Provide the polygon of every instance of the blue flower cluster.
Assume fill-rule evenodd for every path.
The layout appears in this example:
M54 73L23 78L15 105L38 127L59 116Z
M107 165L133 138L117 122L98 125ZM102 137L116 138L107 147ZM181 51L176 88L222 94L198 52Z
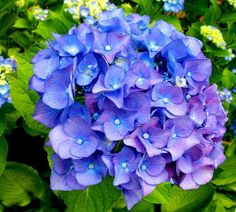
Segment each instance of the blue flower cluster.
M225 88L223 88L223 90L218 92L219 96L221 100L221 101L225 101L229 103L230 104L233 99L233 96L231 91Z
M72 28L67 35L54 35L55 40L47 42L48 48L38 52L32 60L34 67L34 73L30 82L30 88L38 92L40 99L37 103L34 118L51 129L49 136L49 143L55 153L52 157L53 167L51 178L51 188L57 190L85 189L102 181L108 173L114 177L114 185L124 193L128 209L132 208L144 196L153 191L157 185L163 182L170 181L185 189L197 188L211 180L214 169L225 160L221 143L225 129L224 125L227 120L226 115L218 95L216 85L209 86L209 79L212 67L210 60L205 57L201 51L202 43L198 40L180 33L171 25L163 21L158 21L149 29L149 17L136 14L126 16L122 8L100 13L97 23L92 27L86 24L81 24L77 27Z
M163 1L164 3L164 10L167 12L172 12L177 13L182 10L184 9L184 1L186 0L157 0L159 1Z
M9 58L5 59L1 56L0 57L0 109L5 102L11 103L10 92L10 87L8 83L7 76L7 74L11 73L16 71L16 63L13 59Z

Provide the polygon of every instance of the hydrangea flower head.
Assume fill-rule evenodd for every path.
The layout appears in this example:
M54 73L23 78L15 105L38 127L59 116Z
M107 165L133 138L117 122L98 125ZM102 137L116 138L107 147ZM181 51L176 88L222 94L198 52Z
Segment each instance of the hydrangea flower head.
M225 88L224 87L222 91L219 91L219 95L221 100L224 101L229 102L227 103L231 103L232 99L233 101L233 96L231 91Z
M236 7L236 1L234 0L228 0L228 3L234 7L235 9Z
M226 47L226 43L221 32L220 31L220 30L213 26L209 26L203 25L205 26L201 26L201 34L206 38L213 43L219 48L225 49Z
M35 90L40 96L33 117L40 122L51 129L49 136L51 146L55 153L53 160L54 165L51 177L51 188L57 190L80 190L101 182L108 174L114 177L113 185L123 192L129 210L145 196L152 192L158 184L172 180L177 185L185 189L197 188L211 180L214 171L225 159L221 143L225 129L224 125L227 119L218 94L216 85L210 85L209 80L212 69L211 61L205 57L201 50L202 44L199 40L186 36L178 31L171 25L163 21L157 21L153 27L149 27L150 17L136 14L126 15L122 9L115 8L100 13L96 22L92 25L85 23L71 29L66 36L54 34L54 40L47 43L47 48L38 52L32 60L34 67L34 73L29 84L31 89ZM85 15L87 10L79 4Z
M65 10L71 14L72 14L73 18L77 20L79 20L81 17L86 20L84 21L90 23L90 25L93 25L95 21L95 19L92 20L92 18L97 18L100 13L106 9L109 9L110 4L108 0L64 0Z
M36 7L34 7L33 10L33 14L36 20L38 20L45 21L48 16L48 11L49 13L48 9L43 9L38 6Z
M182 10L184 9L184 1L186 0L157 0L159 1L163 1L164 3L164 10L167 12L172 12L177 13Z
M11 103L10 92L10 87L8 82L7 75L8 74L12 73L16 71L16 63L14 59L9 58L5 59L1 56L0 57L0 108L6 102Z
M220 30L213 26L209 25L210 26L204 25L200 27L202 28L201 29L200 32L204 38L205 37L208 41L210 41L214 44L219 48L224 49L226 49L227 44L226 43L223 37L223 35ZM225 56L225 60L231 61L235 56L235 55L230 47L228 50L227 48L228 54L227 56Z

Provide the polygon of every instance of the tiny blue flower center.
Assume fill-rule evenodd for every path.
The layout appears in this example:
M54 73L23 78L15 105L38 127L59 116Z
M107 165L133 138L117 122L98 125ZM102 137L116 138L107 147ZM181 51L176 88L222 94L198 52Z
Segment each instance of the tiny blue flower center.
M77 144L81 145L84 141L85 140L79 139L77 139Z
M105 48L106 51L110 51L112 49L110 45L106 45Z
M74 46L70 47L70 51L69 49L70 53L70 54L75 55L78 53L78 50L76 46Z
M114 125L120 125L121 123L120 119L115 119L114 123L116 124Z
M85 72L86 77L87 76L90 76L91 72L90 68L89 70L88 68Z
M176 86L181 87L186 87L187 86L187 82L185 78L181 78L177 76L176 79Z
M99 114L95 112L92 116L93 121L94 120L97 120L99 118Z
M149 44L151 50L154 51L158 51L159 46L155 43L157 42L151 41Z
M190 77L191 77L192 73L191 75L191 72L187 72L187 76Z
M137 80L138 83L142 83L144 80L144 78L143 77L139 77Z
M88 166L89 169L94 169L95 167L96 166L92 163L91 162Z
M106 139L106 146L109 147L112 145L113 141L112 141L108 139Z
M89 25L93 25L95 22L95 20L93 18L88 16L86 20L87 20Z
M143 164L141 167L141 170L144 171L147 169L146 165Z
M144 139L149 139L150 137L151 136L147 133L144 133L143 136Z
M9 90L9 87L5 87L7 86L3 87L0 89L0 93L1 95L5 95Z
M161 100L165 103L168 103L169 102L168 98L164 98Z
M177 136L177 134L175 132L172 136L172 138L176 138Z
M189 95L188 95L186 96L186 100L188 100L192 97Z
M97 67L91 64L89 65L88 66L89 69L93 69Z
M124 161L121 165L121 166L123 169L127 168L127 163L125 162Z
M86 7L86 9L82 9L80 13L81 13L81 16L86 17L89 15L89 11Z
M111 86L113 87L111 88L115 89L119 88L119 85L117 84L115 84Z
M119 58L115 60L115 64L118 66L123 66L125 62L125 60L120 58Z

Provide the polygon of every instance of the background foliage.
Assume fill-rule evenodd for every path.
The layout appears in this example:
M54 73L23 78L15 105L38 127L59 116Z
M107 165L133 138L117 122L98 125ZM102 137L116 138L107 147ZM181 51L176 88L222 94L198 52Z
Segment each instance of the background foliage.
M33 72L30 62L34 54L40 49L45 47L45 41L52 38L52 32L64 34L75 24L79 24L63 9L63 1L53 0L0 0L0 55L12 57L16 59L18 66L17 72L9 76L13 104L5 104L0 110L0 211L62 211L99 212L110 211L121 212L126 211L124 202L120 192L113 187L109 177L103 182L84 191L60 192L53 192L49 190L50 162L50 150L43 146L47 139L48 129L31 119L38 96L33 92L28 90L28 82ZM200 35L200 27L204 25L212 25L220 29L229 49L230 47L236 53L236 10L225 1L209 0L185 1L185 11L177 14L165 13L162 7L162 3L154 0L137 0L127 1L113 0L115 4L123 8L128 13L138 12L142 15L146 14L151 17L152 22L162 19L174 25L178 30L202 40L204 44L203 51L212 61L213 67L212 83L217 83L220 89L226 88L232 91L235 87L236 76L231 70L236 67L236 58L230 61L224 60L228 52L215 46ZM224 143L227 160L215 173L214 178L208 185L203 186L196 190L184 191L177 187L167 183L158 186L154 192L132 209L133 212L150 211L199 211L210 212L215 211L220 212L236 210L236 136L230 128L235 118L236 107L236 100L234 92L232 103L223 102L225 108L228 112L229 121L227 125L227 132L224 138ZM36 5L49 10L49 15L46 21L37 21L33 15L33 9Z

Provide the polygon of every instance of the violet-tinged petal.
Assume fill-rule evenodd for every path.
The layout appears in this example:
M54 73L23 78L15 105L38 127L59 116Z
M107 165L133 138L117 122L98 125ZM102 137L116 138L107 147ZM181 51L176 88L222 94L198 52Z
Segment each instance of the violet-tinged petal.
M146 196L151 193L151 192L155 190L156 186L157 185L151 185L144 181L145 180L140 180L140 183L142 187L142 191L144 196Z
M86 54L88 55L85 55L78 65L77 67L76 78L76 83L81 86L85 86L90 84L97 76L99 71L98 63L95 57L91 54Z
M60 48L59 49L59 55L62 56L75 56L83 50L83 46L79 39L74 35L64 35L60 37L58 41L59 43Z
M125 72L122 68L112 65L107 71L104 80L104 84L106 88L111 88L109 89L115 90L120 89L124 82Z
M67 191L73 190L73 188L69 187L67 183L66 182L65 178L67 178L63 175L59 175L54 171L52 170L50 178L50 187L52 190Z
M180 183L179 186L185 190L194 189L199 188L199 185L193 180L191 172L190 174L185 174Z
M70 81L69 74L66 74L62 71L55 74L46 82L45 87L45 92L43 96L43 102L52 108L57 109L62 109L72 104L74 100L73 99L72 88L70 84Z
M142 189L139 189L135 190L123 190L124 198L125 196L126 205L128 210L132 210L130 209L141 200L143 196L142 191Z
M177 168L179 169L184 173L189 173L193 172L194 168L193 167L193 162L190 155L184 155L178 159L177 164Z
M124 104L124 93L123 88L120 88L120 89L110 92L106 92L104 95L114 103L118 108L122 108Z
M62 110L53 109L48 106L45 104L44 104L42 100L39 100L36 105L35 111L33 115L33 118L46 126L50 128L51 128L59 124L61 113L62 115Z
M207 183L212 179L213 175L214 167L212 166L205 166L207 167L203 167L199 169L192 173L193 180L199 185L202 185Z
M147 123L150 119L150 114L151 108L149 98L144 94L140 92L136 92L128 96L128 97L125 102L125 107L129 108L128 109L137 111L137 116L136 121L137 119L138 124L143 124Z
M52 147L56 153L58 153L60 144L68 140L69 139L67 135L65 133L62 126L60 125L57 126L50 131L49 136L51 143Z
M35 75L33 75L30 80L29 84L29 88L32 90L34 90L40 93L46 92L45 91L45 80L40 79Z
M102 176L99 174L92 172L85 172L83 173L77 173L76 176L77 181L81 184L85 186L94 185L95 185L101 182L102 180Z
M121 169L120 171L116 172L114 180L113 185L116 186L127 183L130 181L130 177L129 173L127 173L123 170Z
M138 133L139 135L138 131L141 129L139 128L137 128L133 133L125 137L123 141L125 145L133 147L139 152L144 153L145 151L145 147L142 143L138 137Z
M56 54L52 52L49 58L45 58L41 60L34 64L34 67L33 67L35 75L39 78L42 79L47 79L54 71L58 70L59 66L59 58Z
M93 185L97 184L102 181L103 178L105 178L107 171L107 169L101 158L101 155L97 153L95 153L95 154L87 158L86 158L79 160L74 160L73 163L75 170L76 174L76 178L79 184L86 186Z
M211 61L208 59L190 59L185 62L185 66L184 66L187 77L188 80L188 76L192 77L195 81L200 82L207 80L208 81L211 74L212 64L211 66Z
M69 169L71 165L71 161L69 159L65 160L62 160L57 154L53 154L51 157L53 164L53 169L56 173L61 175L66 173Z

